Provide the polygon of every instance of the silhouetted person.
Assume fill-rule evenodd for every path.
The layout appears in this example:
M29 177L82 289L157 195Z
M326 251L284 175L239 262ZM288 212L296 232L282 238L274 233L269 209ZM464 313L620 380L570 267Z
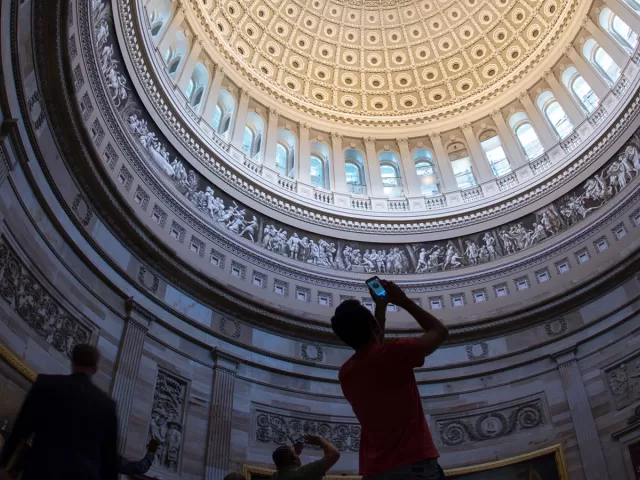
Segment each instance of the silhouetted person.
M94 346L82 344L76 346L72 353L72 375L39 375L26 397L24 403L0 458L0 465L3 469L22 443L33 435L33 443L21 480L114 480L118 479L117 466L117 423L115 402L93 384L91 378L96 373L100 354Z
M386 480L394 479L411 480L439 480L444 477L437 461L439 454L433 442L425 417L413 369L422 366L427 356L437 349L448 336L448 330L439 320L410 300L400 288L392 282L381 280L387 294L383 299L371 294L376 304L375 316L365 307L356 300L348 300L338 306L331 321L333 330L340 339L356 351L339 370L339 379L344 393L361 425L361 436L359 456L360 473L365 479ZM415 319L425 332L422 336L415 338L399 339L383 345L387 306L389 302L405 309Z
M135 461L130 460L122 456L118 456L118 473L132 476L145 474L150 468L152 464L160 442L157 439L153 438L147 446L147 453L142 459Z
M306 444L320 447L324 453L323 458L305 465L301 465L300 457L304 444L296 442L293 446L282 446L277 448L274 452L272 457L277 469L276 473L272 475L271 480L321 480L326 473L340 458L340 454L333 444L319 436L306 434L303 437Z
M223 480L246 480L244 476L240 473L236 472L231 472L225 476Z

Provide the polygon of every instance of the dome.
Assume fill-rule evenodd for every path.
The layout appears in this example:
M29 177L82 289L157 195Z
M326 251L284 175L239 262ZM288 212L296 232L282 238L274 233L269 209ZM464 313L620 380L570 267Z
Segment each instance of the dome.
M552 458L558 479L633 478L640 427L638 416L640 361L637 326L640 207L640 4L634 0L3 0L2 94L0 98L0 382L0 408L11 427L15 410L37 373L67 373L70 352L79 342L97 345L104 358L95 382L117 400L123 451L129 457L141 456L146 438L163 437L150 477L220 479L231 469L257 479L271 474L271 452L305 431L319 431L343 453L335 472L354 476L358 469L360 426L339 385L338 370L353 353L332 332L330 320L337 306L351 299L375 310L365 281L375 275L395 281L416 304L444 322L451 336L415 373L427 420L447 473L460 477L497 468L536 468ZM385 329L389 341L423 334L405 307L389 304Z

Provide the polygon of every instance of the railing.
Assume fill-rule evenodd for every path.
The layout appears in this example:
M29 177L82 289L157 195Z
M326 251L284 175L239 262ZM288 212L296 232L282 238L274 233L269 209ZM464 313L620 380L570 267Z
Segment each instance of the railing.
M481 186L477 186L461 191L461 196L464 203L469 203L483 198L483 194Z
M261 174L262 172L262 165L251 160L245 157L243 164L245 167L257 174Z
M350 194L360 195L364 195L367 193L367 189L366 185L354 184L348 183L347 185L347 189Z
M362 210L371 210L371 201L368 199L364 199L352 198L351 201L351 207L355 209Z
M578 146L583 142L577 130L573 129L575 130L566 138L562 141L560 145L563 151L568 154L578 148Z
M508 174L498 178L496 180L498 187L501 192L517 186L519 182L518 181L517 176L515 172L512 172Z
M314 190L314 197L317 201L328 204L332 204L334 203L334 199L333 192L324 191L320 190Z
M296 181L292 179L287 177L279 176L278 179L278 185L287 190L294 192L296 191L297 183Z
M543 154L543 155L531 161L530 165L534 173L537 174L548 169L553 165L547 154Z
M402 200L390 200L392 199L388 200L388 209L391 211L408 211L409 209L409 204L407 200L406 199Z
M603 122L609 115L606 109L601 105L591 114L591 115L588 119L589 123L594 127L596 127L603 123Z
M425 197L425 206L427 210L434 210L444 208L447 206L446 197L442 196L436 196L434 197Z
M617 97L618 97L625 93L629 85L629 82L627 78L623 75L622 75L618 82L614 87L611 92Z

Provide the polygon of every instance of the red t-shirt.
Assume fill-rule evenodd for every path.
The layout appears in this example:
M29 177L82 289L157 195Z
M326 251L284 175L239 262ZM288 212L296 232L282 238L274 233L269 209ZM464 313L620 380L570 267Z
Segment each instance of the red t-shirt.
M361 435L359 457L360 475L376 475L426 459L437 458L439 454L433 442L423 410L413 369L424 364L424 347L422 341L417 339L401 339L384 345L373 345L355 353L341 368L338 376L344 393L361 425Z

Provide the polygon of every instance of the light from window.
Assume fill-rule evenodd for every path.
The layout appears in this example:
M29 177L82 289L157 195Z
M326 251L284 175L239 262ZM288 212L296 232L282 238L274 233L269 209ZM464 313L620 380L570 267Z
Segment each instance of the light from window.
M382 179L383 186L388 187L394 187L398 186L399 180L396 169L390 165L380 165L380 171Z
M242 149L243 151L247 156L251 157L253 142L253 134L252 130L248 127L245 127L244 132Z
M278 143L276 150L276 168L277 172L281 175L286 175L287 167L287 150L282 144Z
M616 83L620 76L621 71L618 66L605 50L601 47L597 47L594 57L594 61L599 68L603 73L608 81L612 84Z
M416 172L419 178L419 181L421 185L421 193L427 195L439 195L439 188L434 166L432 162L428 160L417 160L415 164Z
M219 131L220 123L222 115L222 111L219 105L215 108L212 124L215 131L217 132Z
M186 95L187 99L191 99L191 97L195 88L196 85L194 80L195 79L191 78L185 91L185 97Z
M573 125L560 105L555 99L549 103L545 109L545 114L549 122L559 137L562 139L566 138L573 130Z
M640 13L640 2L637 0L623 0L624 2L625 3L629 5L633 10Z
M599 101L597 96L581 75L577 75L571 83L571 89L575 96L589 114L595 109Z
M352 163L346 163L345 166L346 180L347 184L354 185L361 185L361 179L360 170L358 166Z
M324 175L323 162L319 158L315 156L311 156L310 175L311 173L311 184L317 187L324 188Z
M502 176L511 172L511 168L501 143L500 139L497 135L481 142L481 146L491 166L493 172L496 177Z
M475 187L477 184L473 173L472 168L470 157L466 157L451 161L452 169L456 179L457 184L460 189L465 189Z
M524 123L517 127L515 134L528 159L534 159L543 154L544 148L532 126L528 123Z
M617 34L622 42L626 47L630 49L634 49L638 42L638 37L637 33L632 30L620 17L614 15L614 18L612 24L613 31Z

